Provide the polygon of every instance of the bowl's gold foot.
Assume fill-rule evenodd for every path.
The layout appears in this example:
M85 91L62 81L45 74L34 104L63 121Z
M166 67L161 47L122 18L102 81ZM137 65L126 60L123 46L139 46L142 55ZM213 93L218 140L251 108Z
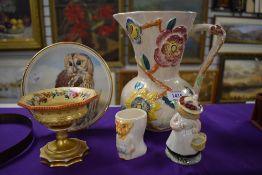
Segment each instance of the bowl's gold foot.
M66 167L78 162L82 161L84 157L88 154L89 149L85 141L80 140L75 138L68 138L70 139L58 140L57 140L50 142L40 149L40 158L42 163L46 164L51 167L60 166L64 166Z

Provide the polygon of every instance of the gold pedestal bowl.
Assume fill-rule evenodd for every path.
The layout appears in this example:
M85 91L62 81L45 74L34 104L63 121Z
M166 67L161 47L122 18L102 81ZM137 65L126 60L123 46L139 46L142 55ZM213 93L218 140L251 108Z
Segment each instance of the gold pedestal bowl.
M96 92L92 89L81 88L77 87L64 87L60 88L55 88L38 91L27 95L22 97L17 104L29 110L38 122L39 122L45 126L49 129L56 132L56 140L52 141L48 143L40 149L40 158L42 162L52 167L55 166L69 166L77 162L82 161L87 154L89 149L85 141L80 140L75 138L68 138L67 129L75 122L83 117L88 111L88 104L93 100L97 98Z

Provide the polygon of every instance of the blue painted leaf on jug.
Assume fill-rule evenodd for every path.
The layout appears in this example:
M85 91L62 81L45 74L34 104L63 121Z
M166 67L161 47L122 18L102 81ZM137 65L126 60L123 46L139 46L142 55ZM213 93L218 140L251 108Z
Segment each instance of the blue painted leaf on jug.
M169 21L167 26L167 30L172 30L176 24L176 18L173 19Z
M141 60L144 67L148 70L150 70L150 63L147 57L143 54Z
M142 89L144 86L145 85L141 82L137 82L135 85L135 89L138 90Z

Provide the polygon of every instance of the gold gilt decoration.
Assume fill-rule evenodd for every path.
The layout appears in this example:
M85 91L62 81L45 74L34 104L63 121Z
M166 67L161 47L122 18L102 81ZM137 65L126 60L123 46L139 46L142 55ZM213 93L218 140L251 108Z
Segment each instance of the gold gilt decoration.
M121 140L125 140L126 136L129 132L133 126L133 122L129 121L117 120L116 118L115 122L116 126L116 131L119 139L120 138Z
M148 116L148 121L151 122L157 119L157 115L155 113L160 109L161 105L158 101L157 99L158 95L156 92L149 92L148 89L144 88L137 91L132 91L128 99L126 100L125 105L126 108L137 108L142 109L147 112Z
M38 91L34 93L28 94L24 96L19 100L18 105L30 110L36 120L49 129L56 132L56 140L49 142L44 146L40 150L40 161L46 164L51 167L62 166L66 167L78 162L82 161L88 153L89 148L86 143L86 142L76 138L68 138L67 132L69 127L75 122L82 119L89 112L87 106L90 103L97 98L96 90L78 87L61 87L59 88L54 88Z

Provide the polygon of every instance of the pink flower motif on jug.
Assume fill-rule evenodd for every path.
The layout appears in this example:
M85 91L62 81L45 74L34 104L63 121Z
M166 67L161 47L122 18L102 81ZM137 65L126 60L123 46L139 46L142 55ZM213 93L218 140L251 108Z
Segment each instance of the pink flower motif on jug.
M183 26L179 26L171 30L169 29L164 30L160 33L156 40L157 47L155 50L154 54L154 58L157 63L158 64L163 67L174 66L175 66L179 63L185 48L185 43L187 39L187 29Z

